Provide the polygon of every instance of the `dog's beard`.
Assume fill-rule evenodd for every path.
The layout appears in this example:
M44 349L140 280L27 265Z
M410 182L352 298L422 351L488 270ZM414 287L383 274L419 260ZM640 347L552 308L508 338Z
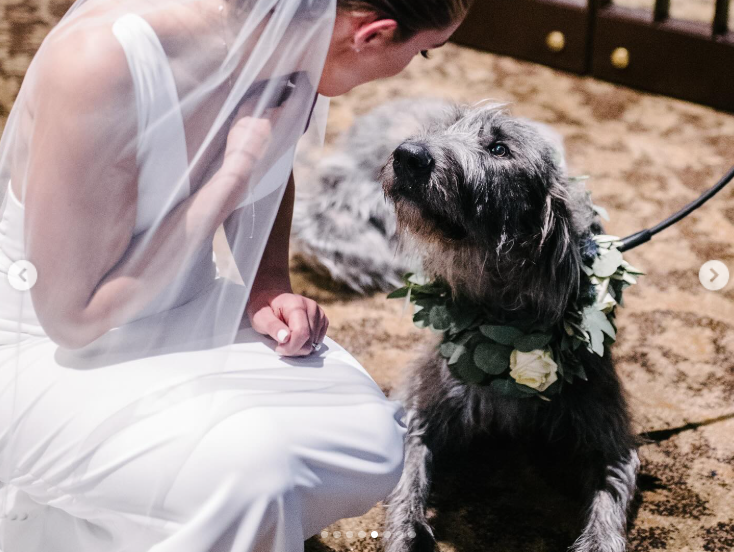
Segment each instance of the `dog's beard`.
M479 301L486 301L489 289L487 275L488 264L493 265L497 259L490 259L486 248L480 246L468 237L465 228L454 225L453 232L445 230L450 224L447 216L432 212L428 202L415 197L403 195L395 184L396 177L389 164L383 170L381 176L384 192L388 201L393 204L396 217L396 235L398 239L398 248L402 254L421 258L425 277L444 280L456 295L461 294ZM460 239L453 238L451 233L461 235Z
M441 232L437 230L432 222L424 217L420 208L409 202L396 203L398 250L403 256L419 259L423 269L423 275L432 280L438 279L447 283L455 296L463 296L481 303L493 303L497 270L497 258L488 250L466 240L457 241L444 238Z
M411 234L424 243L440 243L448 247L457 245L459 240L454 238L452 233L446 231L447 224L437 215L429 211L417 202L408 199L400 198L394 203L397 222L397 229L399 234ZM461 237L465 237L462 231Z
M454 221L451 216L433 204L428 197L432 189L441 185L428 180L424 183L419 184L420 190L416 191L414 187L410 187L399 181L393 171L386 168L382 172L383 190L387 198L393 203L396 215L398 230L404 232L412 232L425 241L430 242L437 241L449 244L458 242L467 238L467 230L463 225Z

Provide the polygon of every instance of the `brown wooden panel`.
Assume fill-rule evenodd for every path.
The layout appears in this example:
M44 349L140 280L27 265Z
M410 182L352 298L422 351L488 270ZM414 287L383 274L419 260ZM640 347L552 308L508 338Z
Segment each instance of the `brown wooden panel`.
M454 35L454 42L484 50L537 62L557 68L579 73L588 71L589 16L587 5L567 0L476 0L464 22ZM563 32L565 45L561 52L553 52L546 43L547 36L554 31Z
M611 6L606 6L598 9L593 44L592 74L596 77L642 89L708 105L727 111L734 111L734 36L731 32L713 37L711 25L686 21L668 20L654 23L652 14ZM612 52L618 48L626 48L629 53L629 63L625 69L615 68L611 60Z

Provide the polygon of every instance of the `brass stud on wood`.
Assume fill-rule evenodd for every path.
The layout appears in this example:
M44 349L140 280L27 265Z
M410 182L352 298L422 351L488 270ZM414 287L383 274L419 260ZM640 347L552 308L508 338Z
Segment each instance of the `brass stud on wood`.
M562 51L565 47L565 36L562 32L558 31L551 31L546 37L546 44L549 49L553 52L557 53Z
M619 47L614 49L610 57L612 65L617 69L621 70L627 68L629 64L630 60L630 56L629 51L623 47Z

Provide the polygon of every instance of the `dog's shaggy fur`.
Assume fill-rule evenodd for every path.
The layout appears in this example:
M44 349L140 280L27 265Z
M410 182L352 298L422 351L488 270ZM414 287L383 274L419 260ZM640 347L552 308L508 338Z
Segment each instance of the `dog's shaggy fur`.
M340 182L362 182L341 190L335 186L331 197L347 197L363 186L361 197L370 195L379 166L384 165L383 146L365 140L378 127L389 137L383 145L393 147L390 112L407 115L393 118L403 128L411 113L417 114L416 123L429 123L425 130L400 145L389 158L381 174L384 192L394 205L397 232L406 251L419 251L425 276L445 280L454 293L484 305L499 324L531 319L547 324L557 324L574 303L587 304L593 300L593 290L580 265L591 254L586 247L589 235L603 231L581 184L567 178L561 143L546 127L510 116L499 106L462 107L414 102L382 107L372 121L369 114L351 134L346 143L366 143L372 155L342 153L346 176L354 166L360 166L355 177L345 176ZM466 384L453 376L437 347L431 347L404 373L403 382L392 394L406 406L408 430L404 474L387 501L386 552L425 552L435 550L435 540L425 512L435 460L490 435L501 435L543 446L563 457L586 499L584 529L572 548L577 552L620 552L624 550L628 506L634 494L639 463L625 399L608 350L602 358L581 348L577 351L589 381L576 380L548 403L535 398L515 399L494 393L489 387ZM371 218L361 217L347 234L332 226L338 244L354 236L360 266L369 264L369 252L360 240ZM373 224L382 231L385 248L394 240L390 223ZM370 273L382 272L391 263L384 259ZM393 216L388 207L378 216L383 222ZM321 212L331 219L344 214ZM405 268L394 262L391 268ZM379 205L373 197L368 204Z

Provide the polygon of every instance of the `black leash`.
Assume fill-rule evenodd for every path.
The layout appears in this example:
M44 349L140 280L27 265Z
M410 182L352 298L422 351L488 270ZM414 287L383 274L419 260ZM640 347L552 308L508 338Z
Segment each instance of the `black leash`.
M622 245L616 248L621 252L631 249L650 240L654 235L677 222L702 205L728 184L734 177L734 167L732 167L717 184L708 190L697 199L689 204L679 211L652 228L642 230L622 239Z

